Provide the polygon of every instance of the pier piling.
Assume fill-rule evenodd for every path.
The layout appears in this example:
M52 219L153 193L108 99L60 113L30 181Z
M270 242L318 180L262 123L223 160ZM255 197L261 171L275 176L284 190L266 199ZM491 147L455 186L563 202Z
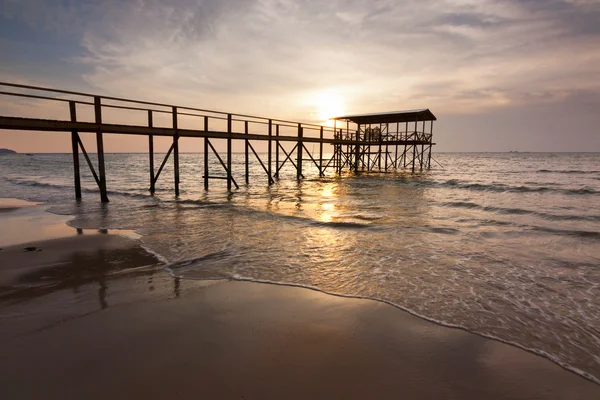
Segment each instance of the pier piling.
M78 200L82 199L81 188L80 170L79 155L79 136L77 131L73 130L71 133L72 153L73 160L74 176L74 182L76 198ZM77 122L76 111L76 103L72 101L69 102L70 113L70 117L72 122Z

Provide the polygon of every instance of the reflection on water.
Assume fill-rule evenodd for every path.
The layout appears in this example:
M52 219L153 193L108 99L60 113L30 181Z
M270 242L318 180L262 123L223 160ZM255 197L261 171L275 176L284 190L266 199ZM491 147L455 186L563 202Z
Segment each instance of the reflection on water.
M136 277L148 276L148 290L153 291L152 278L157 272L162 274L162 269L156 258L139 247L113 248L100 248L92 251L88 250L77 250L77 241L72 241L70 245L75 246L74 250L65 251L66 255L55 259L50 256L49 260L15 271L17 276L9 276L10 281L5 280L0 286L0 305L7 305L25 302L61 291L70 290L75 294L79 293L82 287L97 286L98 301L100 308L104 309L108 307L109 282L123 276ZM178 298L180 284L176 282L174 292ZM101 234L108 234L107 230L102 229ZM45 250L42 242L41 252ZM14 260L14 255L8 257ZM20 257L27 257L26 253ZM14 252L13 248L8 250Z
M283 169L275 186L264 185L264 173L259 166L251 170L251 184L227 194L222 183L215 182L207 193L202 186L202 159L197 155L182 155L182 197L173 199L171 173L165 168L155 197L147 196L147 159L145 155L107 155L111 204L101 205L94 191L80 203L73 202L68 156L48 156L46 166L56 165L51 186L40 186L48 180L35 164L12 169L0 186L7 194L51 201L55 212L77 215L72 225L84 228L130 228L143 235L142 244L165 260L169 271L181 281L238 278L297 284L346 295L369 297L391 302L427 318L459 326L546 353L563 363L600 377L600 360L593 356L600 353L600 250L600 183L600 155L588 154L542 155L538 154L444 154L435 157L447 168L413 175L401 172L334 176L311 180L319 173L309 164L304 165L307 179L297 182L293 170ZM243 156L237 154L233 161L234 176L243 176Z

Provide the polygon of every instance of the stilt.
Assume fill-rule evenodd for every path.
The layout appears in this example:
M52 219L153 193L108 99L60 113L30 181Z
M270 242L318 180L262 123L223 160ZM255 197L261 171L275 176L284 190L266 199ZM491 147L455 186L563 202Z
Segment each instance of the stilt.
M227 131L228 135L227 140L227 190L231 192L232 186L232 170L231 172L232 164L232 141L231 137L232 127L232 115L228 113L227 120Z
M101 198L101 202L108 203L109 201L107 194L106 181L106 176L103 141L103 136L101 128L102 120L101 97L95 95L94 100L95 123L98 124L98 128L96 132L97 152L98 157L99 177L99 186Z
M417 146L413 144L413 150L412 167L412 173L416 172L415 171L415 166L416 152L416 148Z
M275 162L276 168L275 178L279 179L279 173L278 175L279 167L279 149L280 145L279 144L279 140L276 140ZM279 135L279 126L277 123L276 128L276 136L278 139Z
M149 162L150 184L150 193L153 194L155 193L155 189L154 166L154 148L153 135L149 134ZM151 129L153 126L153 115L151 110L148 110L148 125Z
M433 146L429 145L428 154L428 159L427 168L428 170L431 169L431 153L432 147Z
M203 158L204 165L204 186L205 190L209 190L209 148L208 137L204 137L204 160ZM204 131L207 132L208 130L208 117L204 116Z
M302 174L302 155L303 145L302 141L303 135L303 130L300 123L298 125L298 136L297 157L297 179L300 180L303 175Z
M178 143L179 137L177 119L177 107L172 107L172 126L174 130L173 148L174 162L174 174L175 194L177 198L179 195L179 185L180 181L179 166L179 148Z
M74 182L76 199L79 200L82 198L81 189L80 171L79 154L79 136L77 131L73 130L71 133L72 149L73 162L74 172ZM71 121L75 123L77 119L76 114L76 104L74 101L70 101L69 104Z
M321 178L323 175L324 177L323 168L322 162L323 160L323 136L324 132L323 130L323 126L321 126L320 129L320 134L319 153L319 169Z
M272 173L271 175L272 155L272 121L273 120L269 119L268 124L268 147L267 168L267 172L269 179L269 186L271 183L271 179Z
M355 173L359 172L358 171L360 154L360 147L359 143L360 137L360 125L358 125L356 138L355 139L356 142L354 146L355 155L354 166Z
M381 161L382 145L383 135L382 128L382 124L380 124L379 129L379 143L377 159L378 163L378 168L381 173Z
M430 121L430 132L429 143L430 141L428 156L428 164L427 168L430 169L431 167L431 157L432 147L431 142L432 144L433 125L433 121Z
M249 185L249 143L248 139L245 139L245 183ZM245 131L245 133L247 136L249 132L248 121L245 121L244 127Z

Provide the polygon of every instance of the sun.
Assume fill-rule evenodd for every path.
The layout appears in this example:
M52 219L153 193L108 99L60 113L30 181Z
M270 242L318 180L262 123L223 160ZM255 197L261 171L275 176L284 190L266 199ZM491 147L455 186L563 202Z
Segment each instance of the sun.
M332 91L323 91L315 94L311 101L316 117L320 123L325 123L329 125L332 123L329 119L343 115L344 111L344 98L339 94Z

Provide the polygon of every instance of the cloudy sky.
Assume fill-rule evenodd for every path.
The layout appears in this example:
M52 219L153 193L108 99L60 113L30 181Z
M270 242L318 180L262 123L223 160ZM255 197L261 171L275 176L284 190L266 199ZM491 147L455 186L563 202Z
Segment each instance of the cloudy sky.
M440 119L434 131L439 151L600 151L600 0L184 0L161 1L157 0L3 0L0 21L0 80L85 91L102 94L319 123L338 114L376 112L429 107ZM0 131L0 146L23 151L69 151L69 140L55 140L53 134L28 135ZM145 151L145 142L116 138L107 143L108 151ZM20 101L18 107L3 96L0 100L0 112L31 112L41 106Z

